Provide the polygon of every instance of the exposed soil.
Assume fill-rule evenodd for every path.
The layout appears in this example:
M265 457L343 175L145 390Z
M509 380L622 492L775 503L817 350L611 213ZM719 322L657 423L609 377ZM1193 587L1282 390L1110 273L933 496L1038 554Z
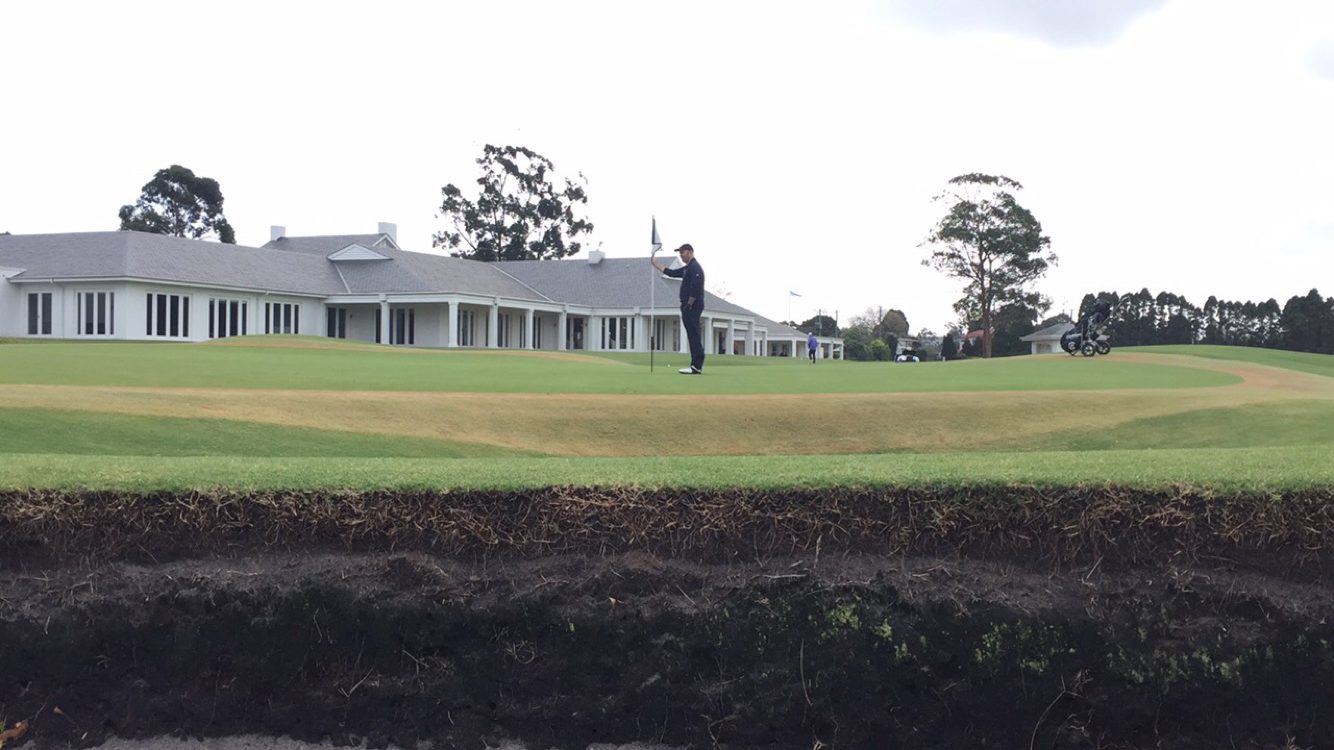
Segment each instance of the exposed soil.
M0 720L31 722L24 744L93 746L109 737L280 735L313 742L475 748L513 738L535 748L630 742L725 748L894 747L1105 748L1334 747L1334 591L1326 574L1329 493L1257 498L1207 497L1184 490L1156 496L1102 490L1044 494L1038 490L698 496L680 494L565 490L523 495L312 496L119 496L40 493L0 495Z

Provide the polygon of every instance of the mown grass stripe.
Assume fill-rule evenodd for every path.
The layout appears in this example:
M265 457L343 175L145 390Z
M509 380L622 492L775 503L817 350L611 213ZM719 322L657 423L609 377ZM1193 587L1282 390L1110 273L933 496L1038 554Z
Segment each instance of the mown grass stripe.
M1186 485L1234 490L1274 491L1334 486L1334 465L1328 445L1275 448L1018 452L868 455L611 458L521 458L495 459L164 457L0 454L0 489L93 488L142 492L202 488L230 488L240 490L433 489L527 489L560 486L631 486L653 488L755 489L918 486L925 485L986 486L1114 486L1146 488Z

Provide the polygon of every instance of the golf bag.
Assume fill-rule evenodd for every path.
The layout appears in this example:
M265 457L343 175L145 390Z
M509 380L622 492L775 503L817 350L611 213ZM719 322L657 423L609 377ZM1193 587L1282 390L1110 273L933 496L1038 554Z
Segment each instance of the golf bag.
M1106 341L1105 330L1111 317L1112 305L1106 302L1099 302L1092 310L1082 317L1061 337L1060 342L1062 349L1071 355L1081 354L1092 357L1096 354L1106 354L1110 352L1110 344Z

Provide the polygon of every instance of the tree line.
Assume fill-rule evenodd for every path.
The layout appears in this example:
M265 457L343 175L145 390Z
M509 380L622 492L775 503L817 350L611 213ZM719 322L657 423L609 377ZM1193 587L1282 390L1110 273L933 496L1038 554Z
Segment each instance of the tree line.
M1334 297L1325 298L1314 288L1304 295L1291 297L1282 306L1273 298L1262 302L1221 300L1211 295L1202 306L1197 306L1182 296L1167 292L1153 294L1147 289L1123 295L1112 291L1085 295L1080 306L1081 317L1102 300L1114 305L1109 330L1112 341L1118 346L1169 344L1212 344L1259 347L1334 354Z

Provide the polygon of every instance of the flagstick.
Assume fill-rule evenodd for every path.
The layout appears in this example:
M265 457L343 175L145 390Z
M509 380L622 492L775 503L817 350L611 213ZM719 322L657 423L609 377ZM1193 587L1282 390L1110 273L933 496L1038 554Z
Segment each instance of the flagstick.
M650 371L652 376L654 369L654 357L655 353L654 338L654 333L655 297L654 293L655 289L655 283L654 276L657 272L657 269L651 265L650 284L650 312L648 321L650 354ZM651 250L651 261L655 256L655 252Z
M655 330L654 317L656 313L655 296L655 281L654 277L658 272L657 268L651 264L658 249L657 244L658 240L656 228L656 216L652 219L651 260L650 289L650 309L649 322L650 368L651 376L654 372L654 360L655 356L654 335Z

